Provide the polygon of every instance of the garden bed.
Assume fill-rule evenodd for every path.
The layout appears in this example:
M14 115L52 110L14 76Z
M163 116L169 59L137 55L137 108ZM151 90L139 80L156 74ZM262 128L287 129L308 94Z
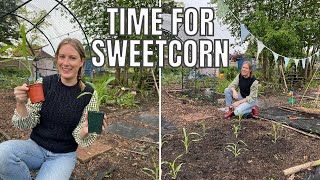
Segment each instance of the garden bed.
M177 175L177 179L259 179L291 179L302 179L311 171L307 170L289 176L285 176L282 170L307 162L320 159L320 155L317 150L320 145L319 139L309 137L287 128L283 127L277 130L281 137L274 143L274 139L273 122L266 121L255 119L248 119L242 120L238 138L235 137L233 127L237 119L235 118L227 120L223 119L223 113L217 110L217 108L205 102L192 99L193 103L183 103L179 100L162 93L162 115L171 123L177 127L177 131L168 133L163 139L162 154L162 160L171 162L181 154L184 154L175 163L175 168L181 163L183 163L180 170ZM186 127L187 133L195 132L203 135L205 130L206 135L196 142L191 142L189 148L189 153L185 154L185 148L182 142L183 138L182 128ZM214 116L211 118L187 122L180 118L183 115L189 113L200 113ZM286 97L281 96L264 98L262 104L273 106L286 103ZM239 140L243 141L247 146L239 142L239 147L244 148L236 158L231 152L226 149L229 143L233 143L237 144ZM163 179L171 179L169 164L162 164L163 171L162 175ZM166 92L170 88L163 87L162 90ZM191 139L197 139L197 136L190 136Z

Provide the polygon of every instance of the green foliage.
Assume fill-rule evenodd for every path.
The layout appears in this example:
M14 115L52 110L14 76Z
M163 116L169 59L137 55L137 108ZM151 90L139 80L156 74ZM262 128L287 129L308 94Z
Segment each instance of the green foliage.
M271 133L273 137L272 143L273 142L275 145L280 138L281 138L282 134L283 126L279 123L273 123L272 126L272 133Z
M184 163L179 164L176 168L175 166L176 160L183 156L183 154L180 154L173 162L163 161L162 164L168 164L170 167L170 173L168 174L171 174L172 179L177 179L177 175L181 168L181 167Z
M240 73L238 70L238 68L234 66L231 66L227 68L220 68L220 73L223 74L224 74L225 79L229 80L227 81L232 81L236 76L236 75Z
M168 85L177 84L181 84L182 80L182 78L181 74L179 75L180 74L171 73L173 72L166 74L163 73L161 77L162 79L162 85Z
M96 111L98 111L101 104L103 100L104 100L108 97L106 93L108 86L111 81L115 80L115 77L111 76L107 79L99 79L93 83L88 82L86 83L90 84L97 93L98 98L97 103L97 107ZM88 92L83 92L76 98L79 98L85 95L91 94L92 96L92 93Z
M185 154L188 154L189 150L189 147L191 142L195 142L201 140L201 139L202 138L198 139L189 140L189 136L192 135L196 135L201 137L201 135L197 133L193 132L188 134L187 133L185 128L183 128L183 140L181 140L183 143L185 147Z
M12 44L13 41L19 39L19 33L18 28L19 30L19 25L17 17L18 16L8 15L7 16L1 17L0 30L0 42L7 44ZM0 16L3 16L6 12L10 12L10 11L15 9L16 8L19 1L14 1L0 0L1 7L0 10Z
M218 79L216 86L216 92L218 93L222 93L223 95L225 88L227 88L231 83L232 82L226 79Z
M20 76L22 75L16 74L10 74L6 75L1 73L3 72L0 72L0 88L7 89L13 89L15 87L20 86L25 83L27 82L27 78Z
M233 154L235 158L239 156L241 153L241 151L245 149L246 148L242 148L238 147L240 146L240 143L246 145L244 146L248 146L241 140L240 140L236 143L227 143L227 146L224 148L227 149L229 151Z
M151 177L153 178L151 179L158 180L159 178L159 167L157 161L156 163L152 157L153 163L153 168L155 169L143 168L142 171L143 173Z
M135 95L134 95L130 92L128 92L118 98L117 101L118 104L122 107L133 107L137 106L135 102Z
M240 36L239 25L239 20L244 24L253 35L264 43L269 48L279 54L289 57L298 59L310 56L312 52L307 50L314 48L318 51L319 47L318 43L320 38L319 27L320 22L318 0L313 0L303 1L303 3L299 1L289 1L285 0L271 1L261 0L263 1L249 0L230 0L226 1L222 1L229 7L228 11L222 19L223 23L228 25L233 36L238 37ZM265 80L267 80L274 75L270 72L274 63L273 56L268 50L264 50L260 55L259 60L260 65L262 65L264 73L262 74ZM249 56L256 56L257 48L256 41L249 38L245 39L250 42L246 53L245 54ZM211 0L212 3L216 3L220 0ZM279 62L284 59L280 57L278 61ZM308 67L316 67L313 65Z

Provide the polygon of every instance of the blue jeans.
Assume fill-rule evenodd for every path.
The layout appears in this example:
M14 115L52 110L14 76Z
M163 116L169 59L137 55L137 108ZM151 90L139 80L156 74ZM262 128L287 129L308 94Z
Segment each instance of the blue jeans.
M236 116L243 115L249 113L251 113L253 106L254 108L257 104L257 101L250 102L252 103L245 102L241 104L234 109L234 113ZM225 96L226 106L229 107L232 105L233 95L233 93L230 88L226 88L224 92ZM242 94L238 93L238 99L234 99L237 101L244 99L241 95Z
M33 141L34 140L28 139L30 140L12 140L6 141L0 144L0 179L7 180L31 180L30 170L39 170L36 180L68 180L70 177L75 166L76 160L76 152L64 153L53 153L43 148Z

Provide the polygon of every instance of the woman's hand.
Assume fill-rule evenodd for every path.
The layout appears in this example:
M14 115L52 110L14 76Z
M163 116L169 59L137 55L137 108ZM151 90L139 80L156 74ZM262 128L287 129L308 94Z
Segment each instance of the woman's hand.
M80 133L80 137L83 138L87 136L88 134L88 112L86 112L85 117L85 122L83 123L83 127ZM104 117L102 125L102 126L103 131L106 127L107 129L107 117L105 113L104 116Z
M235 107L239 106L239 105L243 102L239 101L237 101L232 104L234 108Z
M235 91L233 91L233 97L234 99L238 99L238 93Z
M27 86L27 84L23 84L22 86L15 87L14 90L14 95L17 103L23 104L27 102L28 96L27 92L29 89Z

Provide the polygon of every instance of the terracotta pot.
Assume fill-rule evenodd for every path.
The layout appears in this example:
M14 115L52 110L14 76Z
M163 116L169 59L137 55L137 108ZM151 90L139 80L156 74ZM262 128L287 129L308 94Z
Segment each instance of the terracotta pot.
M28 88L29 88L28 95L31 101L31 103L35 103L42 102L45 100L43 90L42 83L38 83L38 84L29 85Z
M90 133L94 133L101 134L102 129L102 125L104 116L104 112L90 111L88 111L88 132Z

